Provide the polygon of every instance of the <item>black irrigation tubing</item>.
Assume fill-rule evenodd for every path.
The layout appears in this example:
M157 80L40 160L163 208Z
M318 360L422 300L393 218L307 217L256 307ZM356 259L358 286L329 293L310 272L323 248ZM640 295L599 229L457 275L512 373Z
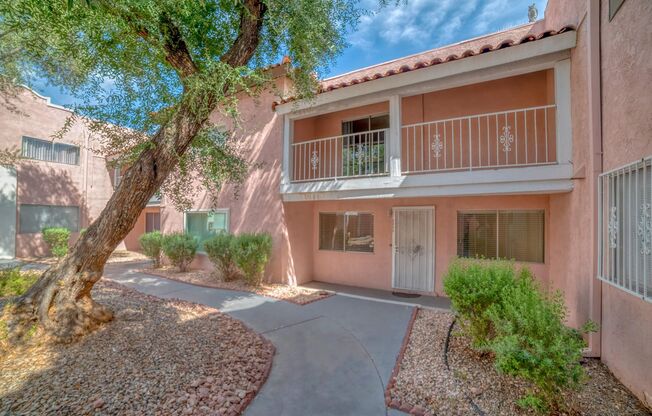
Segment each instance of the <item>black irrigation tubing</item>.
M448 359L449 345L453 327L454 327L456 322L456 318L454 318L449 327L448 330L444 348L444 361L447 368L450 372L450 367ZM465 397L477 415L482 416L486 416L486 414L473 400L464 390ZM461 387L461 383L457 379L454 374L451 374L456 383Z

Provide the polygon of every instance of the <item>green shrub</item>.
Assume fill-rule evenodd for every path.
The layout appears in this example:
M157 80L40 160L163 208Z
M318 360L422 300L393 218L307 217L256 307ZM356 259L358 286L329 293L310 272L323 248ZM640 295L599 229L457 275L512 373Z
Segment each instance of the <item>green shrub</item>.
M158 230L153 232L145 233L139 237L139 242L143 252L145 255L153 260L153 267L158 269L161 265L161 260L162 250L163 236Z
M68 229L60 227L47 227L42 230L43 238L48 245L52 254L57 257L64 257L68 252L68 243L71 232Z
M178 267L181 272L187 271L189 265L195 257L199 244L197 240L189 234L181 233L172 233L163 237L162 245L162 249L164 253L169 259L173 265Z
M26 292L32 284L38 280L40 274L32 271L28 272L22 272L19 268L14 268L0 270L0 297L19 296Z
M262 281L264 269L271 255L272 245L272 239L270 235L266 233L260 233L258 234L242 234L236 237L234 244L234 253L235 261L242 272L246 282L251 285L259 285Z
M589 323L579 331L565 327L566 311L562 294L558 292L552 295L543 292L527 267L516 270L513 263L502 261L468 260L454 260L445 276L444 287L460 320L464 333L472 338L474 347L494 353L496 370L531 381L535 388L519 401L520 405L542 411L559 407L563 390L577 387L584 376L580 361L585 345L581 333L596 330L594 323Z
M226 233L221 233L204 242L204 247L208 257L215 267L219 270L224 281L232 281L238 278L239 274L235 258L236 244L237 237L232 234Z
M491 321L486 313L490 306L499 302L504 288L513 284L516 273L513 263L505 261L470 259L457 258L451 263L444 279L444 290L451 300L453 308L458 315L460 324L464 332L471 337L473 344L477 349L486 347L493 334Z
M500 302L491 306L487 312L495 332L495 336L489 344L489 349L495 353L496 360L495 365L499 371L529 380L535 385L537 389L520 401L521 405L545 411L550 407L558 407L561 391L577 387L585 374L580 362L585 344L580 332L565 326L566 310L562 294L558 292L552 295L544 293L531 275L527 273L520 276L514 284L505 288Z

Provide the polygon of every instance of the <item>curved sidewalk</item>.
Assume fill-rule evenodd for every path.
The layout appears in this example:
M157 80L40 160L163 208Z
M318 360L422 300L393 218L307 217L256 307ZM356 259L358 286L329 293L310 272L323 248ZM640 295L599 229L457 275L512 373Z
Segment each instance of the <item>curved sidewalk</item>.
M105 271L106 277L146 293L164 298L178 298L214 307L240 320L269 339L277 347L272 369L268 380L246 411L246 415L286 415L290 416L319 415L365 415L374 416L401 413L385 407L384 390L391 373L405 333L412 307L351 298L337 295L303 306L250 293L199 287L146 274L134 272L143 264L108 264Z

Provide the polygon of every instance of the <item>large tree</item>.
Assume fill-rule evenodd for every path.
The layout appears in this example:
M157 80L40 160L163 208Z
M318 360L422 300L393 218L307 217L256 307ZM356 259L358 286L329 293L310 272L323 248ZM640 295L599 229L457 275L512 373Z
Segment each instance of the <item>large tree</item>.
M19 340L25 329L37 324L57 341L70 341L112 319L112 312L91 298L91 288L101 278L106 261L117 245L133 227L140 213L152 195L161 189L181 206L189 202L188 194L180 191L184 184L194 179L215 190L224 182L241 181L248 169L235 149L232 136L210 123L209 115L216 111L237 118L237 94L257 94L267 84L265 66L278 61L284 54L290 57L296 95L305 96L314 91L315 73L341 50L346 30L358 20L359 12L354 0L14 0L0 2L0 94L11 91L9 86L29 82L36 76L64 89L81 100L74 108L76 115L60 130L62 135L73 122L84 122L102 141L102 148L129 168L99 217L87 228L64 259L44 272L41 278L5 312L12 337Z

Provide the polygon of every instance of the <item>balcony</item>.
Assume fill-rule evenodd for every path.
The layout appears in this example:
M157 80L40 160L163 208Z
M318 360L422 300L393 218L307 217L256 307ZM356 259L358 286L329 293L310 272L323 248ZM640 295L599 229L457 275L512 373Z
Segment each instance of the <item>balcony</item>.
M523 108L506 111L472 115L461 117L405 125L401 127L401 138L402 160L401 170L402 174L433 173L451 171L505 168L556 164L555 104L535 107Z
M330 180L371 176L381 176L389 174L387 155L385 148L386 141L389 136L389 129L379 129L371 131L305 141L292 144L292 182L300 182Z
M325 105L321 108L305 108L285 113L283 173L281 192L285 201L329 199L515 194L568 192L573 188L572 135L570 112L570 67L567 60L553 63L553 68L449 88L397 90L367 98L350 97L345 101Z

